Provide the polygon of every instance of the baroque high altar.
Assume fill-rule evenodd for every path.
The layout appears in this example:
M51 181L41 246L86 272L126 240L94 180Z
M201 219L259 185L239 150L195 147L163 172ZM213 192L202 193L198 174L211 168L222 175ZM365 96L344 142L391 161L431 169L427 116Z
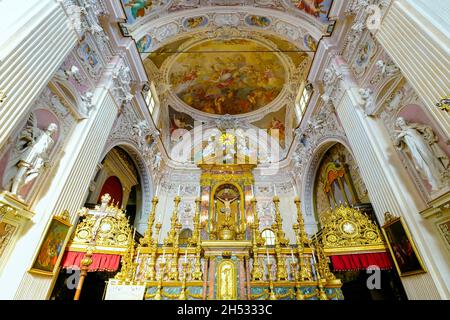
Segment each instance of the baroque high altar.
M300 200L296 197L297 222L293 227L296 237L296 245L290 245L284 234L278 196L274 196L275 222L272 227L275 237L273 244L266 244L261 235L256 207L257 202L253 195L253 177L252 170L255 166L250 164L234 165L217 165L199 164L202 170L201 183L201 197L196 199L196 210L194 218L194 228L192 236L186 244L180 244L180 236L181 226L178 214L181 199L178 195L173 200L175 205L170 222L170 229L166 235L161 237L161 223L155 223L156 208L159 200L156 196L152 199L153 207L148 219L148 229L137 245L131 240L122 259L122 269L109 283L115 285L128 285L145 286L145 299L152 300L241 300L340 300L344 298L341 290L342 282L336 279L330 270L323 246L317 241L313 242L307 236L300 208Z

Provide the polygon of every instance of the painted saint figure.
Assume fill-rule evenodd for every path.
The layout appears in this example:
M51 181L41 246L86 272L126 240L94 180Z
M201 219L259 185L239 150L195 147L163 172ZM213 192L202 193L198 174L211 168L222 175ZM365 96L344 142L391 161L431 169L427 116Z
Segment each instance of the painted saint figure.
M52 122L46 130L40 134L35 141L31 141L27 151L24 154L17 165L19 169L13 180L11 191L12 195L18 195L22 187L37 178L41 173L48 162L49 158L49 154L48 154L55 142L52 136L57 132L58 126Z
M409 151L413 160L415 167L430 184L433 191L436 191L443 187L444 183L448 177L449 159L443 150L437 145L437 138L431 127L416 123L408 123L404 118L400 117L396 120L396 126L400 128L400 131L396 131L398 134L395 143L401 149L407 148Z

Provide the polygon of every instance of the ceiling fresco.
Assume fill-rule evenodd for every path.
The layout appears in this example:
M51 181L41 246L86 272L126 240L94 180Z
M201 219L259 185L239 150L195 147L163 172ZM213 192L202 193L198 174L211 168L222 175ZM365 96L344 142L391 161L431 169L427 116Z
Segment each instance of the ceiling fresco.
M234 39L230 40L210 40L190 48L188 53L179 53L170 69L170 82L173 92L186 104L202 112L219 115L229 114L234 115L243 114L257 110L272 102L280 93L286 80L286 71L279 57L265 47L253 41L244 39Z
M151 0L121 0L124 9L127 17L127 23L132 24L149 14L159 11L172 0L157 0L159 1Z
M296 0L292 2L296 8L316 18L322 22L325 23L329 22L328 15L334 0Z
M295 8L300 12L317 19L320 23L329 23L328 15L334 0L239 0L235 1L231 0L121 0L127 17L127 25L133 25L146 17L172 13L184 10L190 10L207 6L215 6L219 7L234 6L252 6L261 8L287 12ZM267 18L255 16L248 18L251 23L255 23L255 25L264 27L270 22ZM205 22L198 19L193 24Z

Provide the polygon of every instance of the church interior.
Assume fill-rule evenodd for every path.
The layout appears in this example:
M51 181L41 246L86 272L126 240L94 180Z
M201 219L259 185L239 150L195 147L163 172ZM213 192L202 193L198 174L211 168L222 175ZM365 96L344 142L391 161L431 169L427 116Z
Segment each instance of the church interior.
M5 0L0 1L0 218L0 300L340 300L349 301L450 300L450 21L448 0Z

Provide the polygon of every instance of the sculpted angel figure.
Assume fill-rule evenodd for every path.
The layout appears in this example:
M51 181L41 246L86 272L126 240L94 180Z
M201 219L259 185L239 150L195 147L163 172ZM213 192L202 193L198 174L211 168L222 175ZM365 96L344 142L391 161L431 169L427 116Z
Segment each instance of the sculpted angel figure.
M408 123L404 118L400 117L396 120L396 126L401 129L395 132L398 133L395 143L399 149L407 149L410 153L417 171L430 183L433 191L436 191L443 187L448 177L448 171L450 162L448 157L446 154L437 143L438 139L431 127L422 124L414 123Z
M36 139L30 137L30 140L24 152L17 165L19 169L14 178L11 189L11 193L14 195L18 195L22 187L35 179L40 175L47 164L49 159L49 153L55 142L52 136L58 131L58 127L55 123L51 123L48 127L46 131L42 131L37 137ZM30 132L28 128L26 132Z

